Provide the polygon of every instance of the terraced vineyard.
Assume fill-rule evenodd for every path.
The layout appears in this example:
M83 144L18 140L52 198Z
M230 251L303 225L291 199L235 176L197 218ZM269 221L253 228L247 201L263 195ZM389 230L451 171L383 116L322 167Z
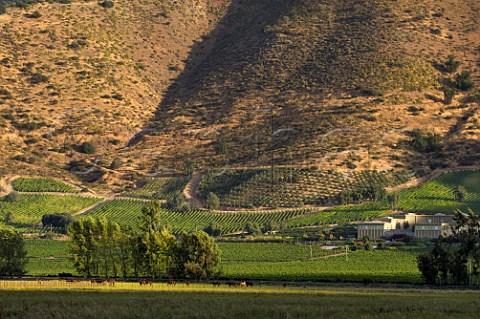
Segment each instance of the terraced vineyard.
M414 212L434 213L438 212L445 213L451 213L456 209L460 209L464 211L469 207L480 215L480 170L467 170L463 171L446 173L433 180L412 189L407 189L400 192L400 203L399 207L403 210ZM463 186L466 190L466 199L462 202L458 202L454 200L454 194L453 189L457 186Z
M453 213L454 210L459 209L465 211L469 208L480 214L480 170L467 170L463 171L446 173L433 180L416 187L399 191L400 198L398 209L404 211L422 213ZM366 220L383 215L387 215L391 211L387 203L370 203L358 205L340 206L315 214L288 221L287 226L294 227L336 223L343 224L357 220ZM462 202L455 201L453 191L456 186L464 186L467 192L465 200Z
M304 205L325 205L338 204L340 193L348 191L357 191L362 189L394 186L404 183L409 179L409 175L404 172L390 171L364 171L347 174L329 171L321 171L306 169L277 168L272 171L264 169L258 170L249 170L229 171L221 173L214 171L203 175L199 187L200 197L205 198L209 192L216 193L220 198L223 206L236 208L271 207L298 207Z
M18 178L12 181L12 186L16 191L27 192L52 192L75 193L79 191L75 188L60 181L49 178Z
M188 177L181 177L179 178L154 178L146 179L141 187L135 190L125 194L125 196L137 198L150 199L167 199L171 198L176 194L182 191L185 187L188 182Z
M11 213L11 220L9 223L17 227L31 227L41 224L41 218L43 214L64 213L72 214L97 203L101 200L97 198L76 196L77 195L64 195L66 196L49 194L18 194L14 200L10 201L5 197L0 202L0 217L3 221L7 213Z
M308 213L309 211L305 209L283 211L261 212L214 213L206 211L176 212L162 209L160 216L161 221L166 225L170 226L174 233L179 233L182 231L187 231L197 229L202 229L207 226L212 222L219 223L223 234L236 232L242 230L247 222L262 224L268 221L280 222L288 220L294 217ZM105 217L112 221L118 222L121 224L136 227L138 218L140 216L142 207L147 203L131 200L113 200L81 216Z
M367 220L390 213L389 207L382 203L368 203L369 204L339 206L317 213L306 215L306 216L290 220L286 223L288 227L295 227L312 226L334 224L344 225L354 221Z

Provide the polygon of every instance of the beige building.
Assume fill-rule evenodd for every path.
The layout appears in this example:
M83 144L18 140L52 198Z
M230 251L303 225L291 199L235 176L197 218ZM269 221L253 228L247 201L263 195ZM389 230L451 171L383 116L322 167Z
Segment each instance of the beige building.
M451 234L452 230L452 227L455 223L452 215L438 214L430 215L424 214L418 215L413 213L409 213L404 215L393 217L383 217L373 221L363 222L357 224L357 238L362 238L367 235L370 239L379 239L387 233L390 234L397 232L405 233L405 231L409 231L417 238L438 238L440 235L445 236Z

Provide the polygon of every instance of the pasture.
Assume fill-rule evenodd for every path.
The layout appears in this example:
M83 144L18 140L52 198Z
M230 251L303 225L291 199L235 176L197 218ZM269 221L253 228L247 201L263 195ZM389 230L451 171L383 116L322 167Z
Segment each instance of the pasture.
M477 318L480 313L479 291L473 291L414 289L396 289L353 287L304 287L278 286L228 287L224 285L217 287L207 284L177 284L174 288L163 283L155 283L151 286L141 286L136 282L117 282L115 286L101 285L93 285L89 282L69 283L62 281L0 281L0 318L173 318L317 318L321 317L338 318L447 318Z

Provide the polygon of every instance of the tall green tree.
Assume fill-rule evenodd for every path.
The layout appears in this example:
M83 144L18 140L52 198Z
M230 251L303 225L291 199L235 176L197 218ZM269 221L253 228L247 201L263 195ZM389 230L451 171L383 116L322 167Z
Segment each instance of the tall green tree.
M196 231L190 234L184 232L175 248L173 256L173 263L170 269L170 273L173 277L196 279L206 279L219 276L220 270L220 252L215 240L203 231Z
M139 249L142 259L142 264L146 271L148 276L153 278L162 275L168 267L168 265L171 261L172 251L175 244L175 238L166 227L161 228L160 219L160 205L158 201L154 201L142 209L142 213L139 224L140 232Z
M215 193L211 192L210 192L205 200L205 206L208 210L209 209L215 210L220 208L220 202L219 198Z
M24 241L22 235L15 231L13 228L2 225L0 225L0 275L12 276L13 275L22 275L25 273L25 269L27 262L27 253L25 247Z
M453 192L455 200L459 202L463 202L465 200L467 193L466 189L462 186L456 186L453 190Z

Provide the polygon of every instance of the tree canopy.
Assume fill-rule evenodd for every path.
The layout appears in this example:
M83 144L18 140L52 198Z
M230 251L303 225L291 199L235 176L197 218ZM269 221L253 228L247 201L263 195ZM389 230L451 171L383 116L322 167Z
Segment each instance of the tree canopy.
M427 283L432 284L445 284L464 285L476 283L480 283L480 219L470 208L466 214L460 211L455 211L455 220L457 224L454 229L452 234L444 238L439 238L431 252L419 256L417 260L418 266Z
M17 232L12 228L0 224L0 275L9 276L23 275L25 272L25 267L27 263L27 253L25 248L24 241L22 235Z

